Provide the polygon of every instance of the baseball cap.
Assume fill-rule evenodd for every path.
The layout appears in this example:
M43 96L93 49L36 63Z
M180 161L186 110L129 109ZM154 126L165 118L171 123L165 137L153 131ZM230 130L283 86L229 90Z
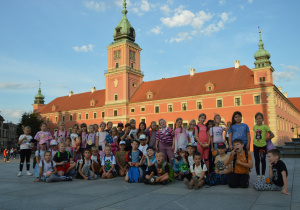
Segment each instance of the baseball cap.
M119 145L124 144L126 145L126 142L124 141L120 141Z
M195 147L193 143L190 143L186 145L186 149L188 147Z
M139 137L139 140L146 140L147 138L145 134L141 134Z
M140 145L140 140L135 138L132 140L135 141L139 143Z
M226 145L222 142L220 143L218 143L217 148L226 148Z
M121 121L119 124L118 122L118 127L123 127L123 123Z
M50 145L52 146L57 145L57 141L55 140L51 140Z

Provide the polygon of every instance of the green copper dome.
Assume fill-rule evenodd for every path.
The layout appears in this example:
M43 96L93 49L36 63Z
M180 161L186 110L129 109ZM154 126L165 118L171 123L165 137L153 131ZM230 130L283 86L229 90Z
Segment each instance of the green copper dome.
M41 90L40 85L42 83L39 83L39 87L38 94L35 95L34 105L35 104L44 104L44 97L45 99L44 95L41 94Z
M259 44L259 49L254 55L254 57L256 60L254 64L255 64L255 68L265 67L267 66L271 66L271 64L270 60L269 60L271 56L269 52L268 51L264 49L264 45L261 38L261 31L259 31L260 38L259 42L258 46Z
M122 40L122 39L126 39L130 40L134 42L135 40L135 36L136 36L134 28L131 25L126 15L128 11L127 12L126 5L126 0L124 0L123 3L123 11L122 9L123 16L121 20L115 29L113 35L115 41Z

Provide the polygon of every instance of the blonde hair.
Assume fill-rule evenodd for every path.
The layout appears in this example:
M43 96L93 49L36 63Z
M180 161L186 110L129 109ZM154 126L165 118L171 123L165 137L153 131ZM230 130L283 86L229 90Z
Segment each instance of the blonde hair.
M113 127L111 130L111 135L113 131L115 132L117 137L119 137L119 133L116 127ZM112 135L112 137L113 137L113 136Z
M131 123L135 123L136 122L135 119L131 119L130 122Z
M183 120L183 119L179 117L179 118L176 119L176 123L179 123L177 122L181 120L182 122ZM180 133L182 133L182 126L180 129ZM176 126L177 128L177 125Z
M22 129L24 130L27 129L31 130L32 129L28 126L26 126Z
M196 122L193 118L189 123L188 127L187 125L187 130L190 130L190 126L191 124L195 124L196 126Z
M164 158L165 156L165 154L164 153L159 151L158 153L157 151L155 155L158 155L159 154L163 156Z
M59 144L59 146L63 145L66 146L66 142L65 141L61 141Z
M96 151L98 154L99 150L98 147L94 146L92 146L91 149L92 152Z

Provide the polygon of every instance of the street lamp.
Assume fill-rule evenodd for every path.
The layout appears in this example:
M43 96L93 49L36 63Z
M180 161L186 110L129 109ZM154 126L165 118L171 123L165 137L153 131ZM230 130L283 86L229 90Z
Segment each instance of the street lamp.
M298 125L295 125L295 129L293 126L291 129L294 134L294 131L296 128L297 134L296 138L299 138L298 131Z

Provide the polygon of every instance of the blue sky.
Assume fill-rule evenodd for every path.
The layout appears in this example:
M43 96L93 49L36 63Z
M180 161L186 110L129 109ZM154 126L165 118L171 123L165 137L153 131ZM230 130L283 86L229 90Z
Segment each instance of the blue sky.
M298 90L300 77L299 42L299 13L300 1L294 0L289 2L264 0L128 0L128 17L137 34L136 41L143 50L141 56L141 70L145 73L144 81L149 81L166 77L171 77L189 74L189 69L194 68L199 72L225 68L234 66L234 60L239 59L242 65L246 65L250 68L254 67L254 54L258 49L258 26L261 27L263 41L266 49L270 52L272 65L275 69L274 78L275 85L283 87L283 91L288 93L288 97L300 97ZM105 81L104 72L107 68L107 47L113 40L113 31L121 18L122 0L15 0L0 0L0 105L1 115L8 121L18 122L21 115L24 111L31 111L34 97L38 89L38 80L42 81L42 92L45 96L46 104L58 96L66 96L71 89L75 93L87 92L94 86L98 89L105 89Z

